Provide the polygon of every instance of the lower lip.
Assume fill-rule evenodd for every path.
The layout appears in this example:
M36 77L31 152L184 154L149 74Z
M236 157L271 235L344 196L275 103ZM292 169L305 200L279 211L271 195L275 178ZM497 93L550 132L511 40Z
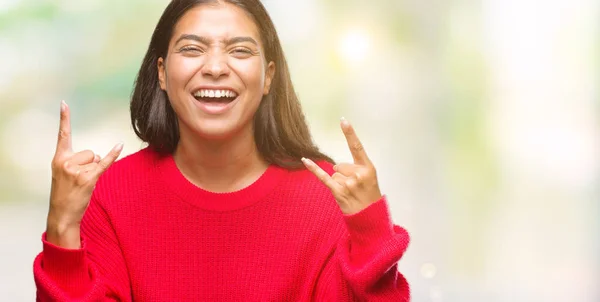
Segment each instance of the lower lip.
M201 110L208 114L215 115L222 114L228 111L234 106L237 101L239 97L239 96L232 101L228 103L212 102L202 102L194 98L195 102Z

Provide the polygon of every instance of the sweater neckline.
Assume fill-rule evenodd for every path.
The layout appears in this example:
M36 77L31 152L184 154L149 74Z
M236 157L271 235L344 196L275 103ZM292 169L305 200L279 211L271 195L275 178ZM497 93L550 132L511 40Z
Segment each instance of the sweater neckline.
M163 181L169 186L170 190L186 202L206 210L217 211L231 211L243 208L251 205L259 201L268 195L281 181L288 172L287 170L274 164L270 164L260 177L248 186L237 191L220 193L209 191L197 186L189 181L181 172L177 166L172 154L169 154L158 158L157 167L161 174Z

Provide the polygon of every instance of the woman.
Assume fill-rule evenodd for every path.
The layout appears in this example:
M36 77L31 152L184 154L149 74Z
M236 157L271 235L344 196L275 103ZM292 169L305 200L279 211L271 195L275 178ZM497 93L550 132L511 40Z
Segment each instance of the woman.
M62 102L58 144L53 162L51 198L46 231L42 236L43 250L33 263L39 301L345 301L409 301L409 287L395 265L409 244L407 232L391 223L385 197L379 191L375 170L348 121L341 122L355 163L336 165L313 144L292 84L281 46L272 21L259 0L173 0L165 10L155 30L136 82L131 104L132 123L136 134L150 146L115 163L122 149L120 143L103 159L88 150L75 153L71 150L69 106Z

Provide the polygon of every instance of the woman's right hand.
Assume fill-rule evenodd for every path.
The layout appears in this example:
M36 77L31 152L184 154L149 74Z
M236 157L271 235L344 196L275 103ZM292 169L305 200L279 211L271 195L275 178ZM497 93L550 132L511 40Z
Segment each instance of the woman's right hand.
M101 174L109 168L119 156L123 147L122 143L117 144L103 159L89 150L74 153L72 149L70 118L70 110L64 101L61 104L59 133L55 156L52 161L52 179L49 210L47 219L46 240L51 243L61 247L75 249L80 248L80 224L91 198L94 187Z

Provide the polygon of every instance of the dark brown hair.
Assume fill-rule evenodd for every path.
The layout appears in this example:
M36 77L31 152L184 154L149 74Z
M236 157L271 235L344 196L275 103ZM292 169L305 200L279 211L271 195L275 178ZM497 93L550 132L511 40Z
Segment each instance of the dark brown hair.
M306 157L315 160L325 160L334 164L332 159L320 152L312 139L290 77L288 66L274 24L260 0L222 0L222 2L230 3L241 8L249 14L257 25L264 48L267 62L273 61L276 68L270 91L262 100L254 117L254 137L259 153L268 162L289 169L302 168L301 157ZM153 33L150 44L137 77L132 95L130 107L132 125L136 135L153 149L163 154L173 153L178 143L179 135L177 117L168 100L166 92L160 89L157 68L158 58L167 56L169 43L176 23L188 10L200 4L220 3L216 0L172 0L165 9Z

